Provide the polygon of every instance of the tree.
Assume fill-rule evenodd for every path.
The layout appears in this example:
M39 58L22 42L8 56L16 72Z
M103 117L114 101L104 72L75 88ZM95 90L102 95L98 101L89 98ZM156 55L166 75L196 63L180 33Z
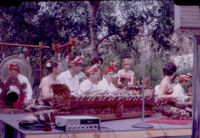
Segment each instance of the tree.
M1 28L0 37L1 41L9 42L24 43L37 44L41 41L50 46L54 43L65 44L68 40L69 36L78 37L79 43L77 47L75 47L75 51L78 52L82 51L86 56L88 60L95 56L101 56L105 55L106 58L110 58L104 63L108 63L114 57L118 57L120 60L125 57L128 56L133 58L135 65L139 63L140 56L142 35L144 22L147 24L149 32L148 33L148 40L151 53L158 58L167 57L172 50L177 51L179 50L179 45L174 45L169 41L173 36L173 1L161 1L157 0L157 1L83 1L70 1L62 2L58 1L38 2L23 2L19 5L7 7L0 7L0 30ZM53 52L50 49L43 58L44 62L51 57ZM38 53L37 51L31 50L32 53ZM63 49L62 53L66 53L66 49ZM26 53L26 48L21 51ZM15 50L10 50L10 55L13 51Z

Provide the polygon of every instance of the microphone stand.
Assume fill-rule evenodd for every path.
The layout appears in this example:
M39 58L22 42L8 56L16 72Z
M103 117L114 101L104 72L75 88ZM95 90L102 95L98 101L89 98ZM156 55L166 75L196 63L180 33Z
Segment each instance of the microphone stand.
M144 105L145 107L144 100L144 84L145 70L146 65L145 61L146 63L145 54L146 39L146 33L145 31L147 30L146 25L144 22L144 46L142 52L142 70L143 74L142 79L143 77L142 90L142 118L141 122L136 123L132 125L132 127L137 128L152 128L154 127L150 124L146 123L144 123Z

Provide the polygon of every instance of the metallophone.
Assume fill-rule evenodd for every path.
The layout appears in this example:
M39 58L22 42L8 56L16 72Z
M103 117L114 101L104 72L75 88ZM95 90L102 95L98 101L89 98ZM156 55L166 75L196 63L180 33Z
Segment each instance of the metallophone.
M52 87L54 94L53 104L55 111L56 109L55 115L91 115L96 116L101 118L101 120L107 120L118 119L127 118L140 117L142 113L142 104L141 87L135 87L129 88L129 90L124 89L120 89L117 91L112 93L105 91L106 92L95 91L97 92L92 92L88 91L83 95L75 94L77 95L71 95L69 89L66 85L62 84L53 84ZM153 94L151 95L146 95L144 100L145 102L145 116L149 116L153 115L154 111L153 110L154 98Z
M127 91L127 89L119 89L118 91L111 93L106 91L104 92L97 91L95 92L88 91L83 95L75 94L77 95L71 95L69 88L63 84L54 84L52 86L54 93L54 98L49 102L52 102L55 111L55 115L90 115L99 117L102 120L107 120L127 118L140 117L142 112L142 104L141 87L129 87ZM25 97L23 90L25 86L19 84L18 80L15 78L9 78L5 84L1 81L1 87L2 92L0 96L2 104L1 105L3 109L2 111L6 113L7 112L20 113L24 111L24 105L22 102L18 103L18 107L12 107L9 109L10 106L5 105L6 102L4 98L5 97L7 88L11 85L14 85L20 89L21 99ZM154 113L153 110L154 95L145 95L145 115L150 116ZM22 101L24 100L19 100Z

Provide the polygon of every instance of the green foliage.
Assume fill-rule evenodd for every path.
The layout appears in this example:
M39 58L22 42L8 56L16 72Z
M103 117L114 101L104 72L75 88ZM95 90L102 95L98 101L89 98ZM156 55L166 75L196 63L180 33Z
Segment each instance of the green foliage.
M88 47L91 41L90 26L91 17L88 12L88 7L84 1L58 1L36 2L23 2L19 5L7 7L0 6L0 41L7 42L16 43L33 44L37 45L41 42L51 47L53 43L65 44L68 40L69 36L78 37L80 43L73 49L77 53L83 53L85 57L85 62L84 67L90 65L91 53L95 51L97 55L103 57L104 61L103 67L108 65L113 60L117 60L121 63L123 58L130 57L133 61L132 69L135 73L137 78L141 78L142 74L141 55L141 40L143 33L142 29L145 22L148 27L148 37L153 39L147 41L150 46L151 56L147 60L146 75L151 76L152 82L152 86L158 84L161 78L161 68L163 64L170 56L169 52L177 52L180 48L170 43L170 40L174 31L174 21L173 17L174 13L173 7L174 5L172 0L164 1L157 0L143 1L134 0L136 1L110 1L90 2L91 6L95 6L96 3L96 16L93 26L96 30L94 30L95 34L95 43L93 51L89 52ZM33 68L39 68L39 49L30 49L30 62ZM27 48L22 48L16 49L15 47L6 48L6 56L8 56L21 53L26 55ZM44 63L53 56L54 52L50 49L46 50L43 50L43 55L42 62ZM62 58L64 59L66 55L66 47L62 51ZM117 18L119 13L121 15L121 19ZM105 27L108 31L103 31ZM100 33L103 37L98 37ZM122 68L120 64L119 69Z

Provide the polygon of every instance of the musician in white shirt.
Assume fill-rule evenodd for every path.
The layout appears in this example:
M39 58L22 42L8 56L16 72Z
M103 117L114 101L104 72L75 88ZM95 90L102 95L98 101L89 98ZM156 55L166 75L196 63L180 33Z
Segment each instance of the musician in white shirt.
M115 68L111 67L113 66L109 66L105 68L104 67L103 74L103 80L100 81L97 86L97 90L101 90L102 92L107 91L112 92L117 91L117 89L112 83L113 75L115 71Z
M24 75L20 74L20 66L17 64L13 63L9 65L9 72L10 76L12 76L17 77L17 78L21 84L25 83L26 84L26 88L24 89L25 95L24 103L27 104L29 104L32 98L33 93L32 88L28 79Z
M180 75L179 78L179 83L178 84L174 86L172 96L175 97L182 102L184 102L188 100L189 98L189 96L185 95L184 92L184 88L188 86L189 81L189 77L186 75Z
M67 85L68 86L70 90L72 95L77 93L79 89L79 85L80 85L78 74L79 74L82 68L83 61L83 57L81 56L76 56L78 57L73 57L69 58L68 62L69 70L66 71L61 73L62 74L58 75L57 79L63 84Z
M79 92L79 94L86 94L84 93L91 91L89 92L93 92L97 91L97 84L100 78L100 71L97 65L93 65L93 66L86 67L85 72L88 76L88 79L84 80L80 85Z
M101 68L101 66L103 63L103 59L100 57L97 57L93 58L91 62L93 66L94 65L97 65L98 68Z
M84 81L86 78L87 80L87 77L84 72L80 71L81 72L77 75L79 79L79 81L80 83Z
M119 65L119 62L117 61L113 61L111 62L110 63L110 67L111 65L114 69L115 68L116 71ZM116 72L114 72L113 78L118 78L118 76Z

